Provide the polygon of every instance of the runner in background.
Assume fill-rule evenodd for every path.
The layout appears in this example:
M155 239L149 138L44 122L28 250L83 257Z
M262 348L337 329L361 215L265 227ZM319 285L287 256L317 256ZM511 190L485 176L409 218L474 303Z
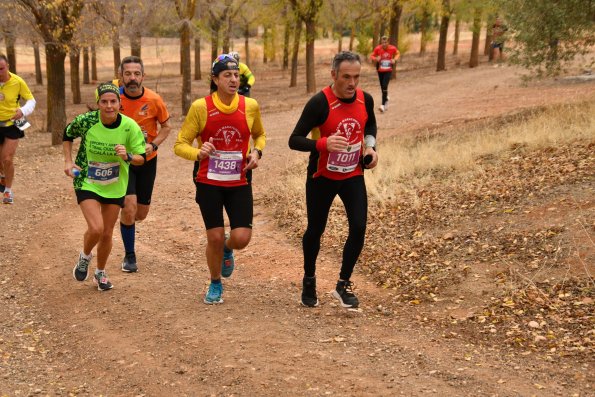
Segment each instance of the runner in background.
M343 307L358 307L359 301L353 292L353 283L350 279L355 265L363 247L367 221L367 195L363 172L363 168L375 168L378 160L375 147L377 129L372 96L358 88L361 66L360 55L345 51L334 56L331 73L333 83L312 97L307 103L289 139L289 145L291 149L310 153L306 183L307 228L303 236L304 272L301 300L302 304L309 307L319 306L316 289L316 262L321 244L321 238L325 230L330 209L337 194L345 207L349 228L348 236L343 249L341 268L333 295Z
M94 280L99 291L105 291L113 288L105 270L112 246L113 229L124 201L128 182L129 164L142 165L145 160L145 142L140 128L134 120L119 113L120 105L119 87L110 82L99 84L96 93L98 109L79 115L66 127L63 137L64 171L66 175L74 178L73 183L77 201L88 226L83 238L83 248L73 269L73 278L81 282L88 278L88 268L92 259L92 250L97 246L97 268L94 275ZM74 164L72 160L73 141L77 138L81 139L79 149Z
M400 56L399 50L395 46L388 44L388 36L383 36L380 41L380 43L373 51L370 58L376 65L380 85L382 93L382 103L379 109L381 112L385 112L388 108L388 103L389 99L388 92L388 88L393 68Z
M25 137L24 130L30 125L25 121L24 117L29 116L35 110L36 102L32 94L24 80L17 75L10 72L9 67L8 58L4 55L0 53L0 190L3 196L1 201L5 204L13 204L14 200L14 195L12 188L15 173L14 164L14 158L19 140ZM25 101L24 105L20 107L20 99Z
M146 219L150 209L153 189L157 171L157 156L159 147L169 135L171 128L169 124L169 114L165 103L157 93L143 86L145 74L142 59L136 56L128 56L122 60L119 70L120 75L121 113L135 120L141 128L145 139L146 162L142 165L131 165L124 207L120 215L120 227L125 253L121 268L123 272L136 272L138 268L135 247L136 223Z
M247 246L251 239L253 222L253 201L251 181L252 170L257 167L266 143L266 136L262 123L258 104L254 99L236 94L240 84L239 67L237 61L230 54L222 54L212 63L210 95L195 101L192 105L181 128L174 146L175 154L188 160L195 161L193 176L196 188L196 197L206 229L207 240L206 257L210 275L210 284L203 303L210 304L223 303L222 295L223 291L222 277L231 277L235 264L233 250L241 249ZM223 210L228 214L231 231L229 235L225 234ZM196 139L198 147L192 146ZM252 138L252 150L249 146Z
M240 62L240 57L239 53L234 51L230 53L236 60L239 66L240 81L240 85L238 93L247 97L250 97L250 91L255 82L255 78L251 71L245 63Z

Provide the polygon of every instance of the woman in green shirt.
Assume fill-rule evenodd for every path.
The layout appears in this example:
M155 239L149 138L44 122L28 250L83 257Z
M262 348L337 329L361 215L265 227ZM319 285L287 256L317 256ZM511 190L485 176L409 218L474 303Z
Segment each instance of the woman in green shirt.
M78 203L87 223L87 230L84 235L83 247L73 271L74 280L85 281L88 277L88 268L92 258L92 250L97 245L97 269L94 276L99 291L105 291L114 287L106 275L105 268L112 246L112 237L114 226L124 202L128 180L129 164L142 165L145 160L145 141L141 130L134 120L119 113L120 105L120 89L112 83L101 83L96 90L98 109L78 116L66 127L63 138L64 166L65 174L74 178L73 183ZM74 138L80 138L81 142L75 161L71 158Z

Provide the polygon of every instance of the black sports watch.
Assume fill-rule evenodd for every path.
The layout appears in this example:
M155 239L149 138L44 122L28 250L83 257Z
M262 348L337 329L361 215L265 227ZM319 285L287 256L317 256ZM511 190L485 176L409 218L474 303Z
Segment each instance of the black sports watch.
M259 159L263 158L262 157L262 151L260 149L254 148L254 149L258 154Z
M152 142L150 143L153 148L153 150L155 153L158 149L158 145Z
M133 157L131 153L129 151L127 154L127 159L125 161L129 163L133 160Z

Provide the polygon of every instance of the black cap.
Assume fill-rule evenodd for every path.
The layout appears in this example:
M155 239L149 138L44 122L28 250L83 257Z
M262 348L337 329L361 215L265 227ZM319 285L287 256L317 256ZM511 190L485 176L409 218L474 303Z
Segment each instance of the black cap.
M222 71L229 70L239 70L239 66L238 63L234 57L228 54L220 54L212 64L212 70L211 74L214 76L218 76Z

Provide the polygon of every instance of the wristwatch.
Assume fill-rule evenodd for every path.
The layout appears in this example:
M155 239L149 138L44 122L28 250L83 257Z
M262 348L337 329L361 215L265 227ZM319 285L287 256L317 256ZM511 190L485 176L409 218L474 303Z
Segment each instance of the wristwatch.
M133 157L131 153L129 151L127 154L127 159L125 161L129 163L133 160Z
M155 153L158 149L158 145L152 142L150 143L153 148L153 150Z
M254 149L258 154L259 159L263 158L262 157L262 151L260 149L254 148Z

